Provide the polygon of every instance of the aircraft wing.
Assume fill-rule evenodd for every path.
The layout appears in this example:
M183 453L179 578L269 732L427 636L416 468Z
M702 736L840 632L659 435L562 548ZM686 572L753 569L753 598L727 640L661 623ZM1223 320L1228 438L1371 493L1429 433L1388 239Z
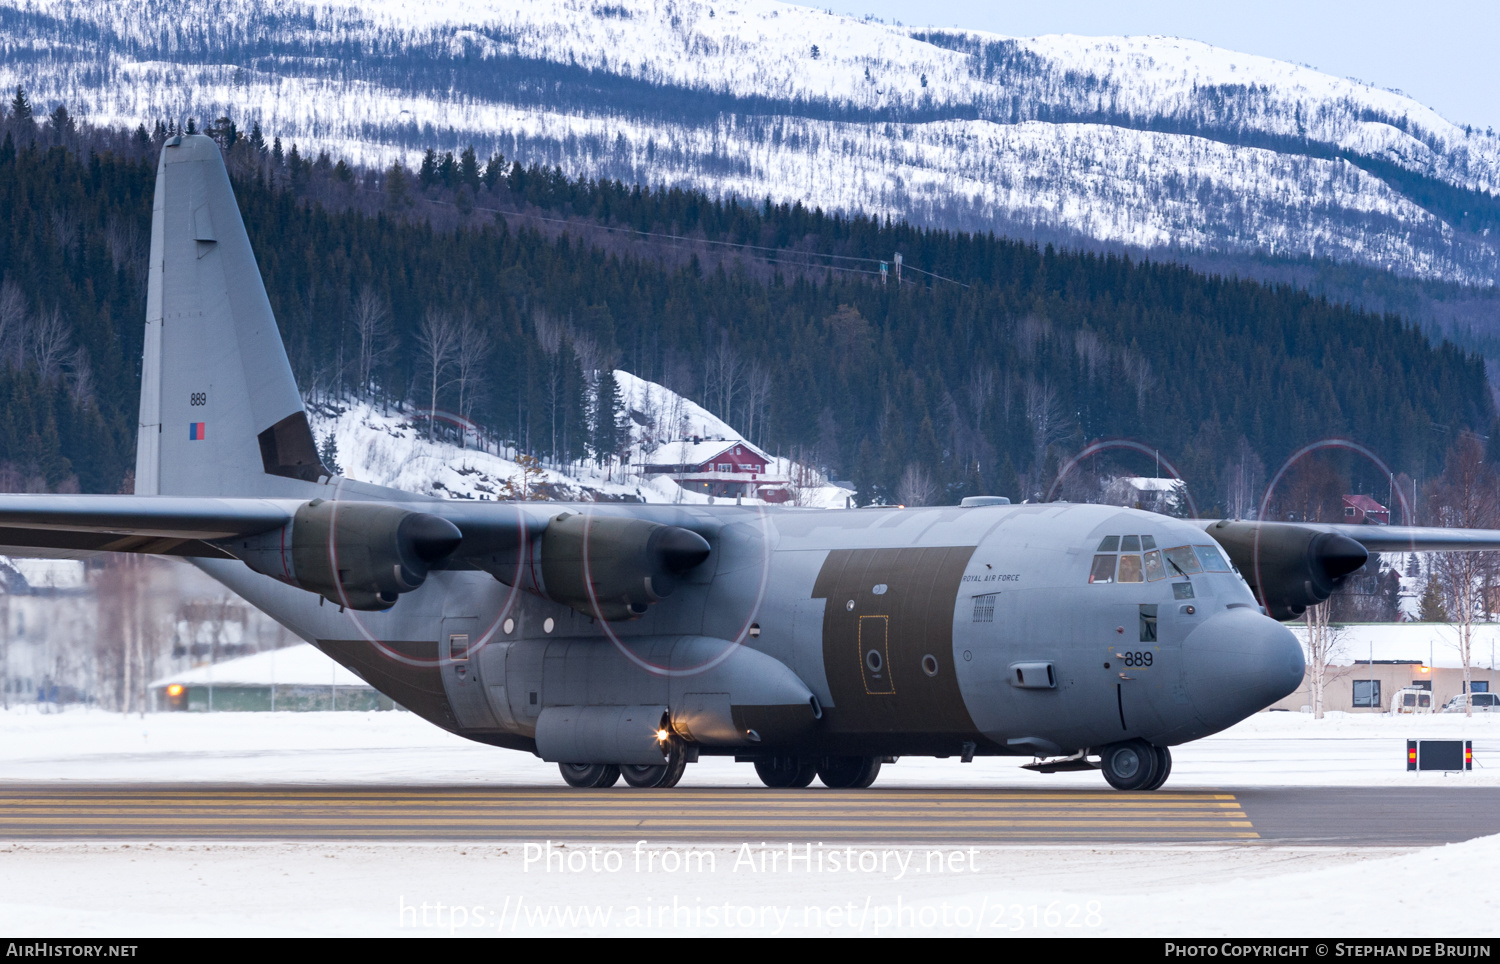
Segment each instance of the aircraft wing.
M108 551L180 556L234 558L213 541L270 532L293 521L298 509L308 504L302 500L277 499L110 495L0 494L0 555L66 557ZM456 524L464 535L464 555L511 551L546 528L546 515L504 503L435 502L393 503L408 511L436 515Z
M1365 565L1371 552L1500 551L1500 530L1423 527L1402 527L1286 522L1199 521L1208 534L1216 540L1274 619L1292 618L1329 597L1349 575Z
M269 531L290 522L300 502L285 500L200 498L161 496L101 495L2 494L0 502L0 553L26 556L29 549L46 556L104 551L127 552L183 556L229 557L208 541Z
M1234 522L1228 524L1236 528L1261 529L1263 537L1274 531L1295 529L1310 532L1335 534L1353 540L1371 552L1484 551L1500 551L1500 529L1477 529L1429 527L1360 525L1290 522ZM1216 528L1224 528L1225 522L1202 520L1202 526L1212 534Z
M1428 527L1349 525L1314 526L1310 527L1334 532L1352 539L1373 552L1477 551L1500 550L1500 530Z

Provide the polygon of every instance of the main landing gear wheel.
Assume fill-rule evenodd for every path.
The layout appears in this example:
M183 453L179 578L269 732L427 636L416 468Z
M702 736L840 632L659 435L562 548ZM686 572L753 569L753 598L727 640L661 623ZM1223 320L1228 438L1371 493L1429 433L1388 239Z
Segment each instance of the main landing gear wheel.
M1154 780L1144 789L1151 790L1157 790L1165 783L1172 770L1172 759L1169 748L1165 747L1153 746L1158 759L1158 769Z
M817 763L800 760L792 757L770 757L756 760L754 764L757 774L765 786L772 788L806 788L818 773Z
M1152 790L1159 786L1158 775L1164 780L1170 757L1159 754L1158 749L1142 739L1132 739L1104 747L1101 753L1101 769L1106 780L1115 789L1125 791Z
M825 786L836 789L849 788L867 788L872 785L880 772L882 761L882 757L824 757L819 762L817 768L817 776Z
M620 766L620 771L628 785L639 788L668 788L675 787L683 776L687 760L680 743L673 738L668 754L667 761L661 765L642 765L624 764Z
M599 764L580 764L560 763L559 768L563 778L570 786L577 788L603 788L613 786L621 776L621 768L615 765Z

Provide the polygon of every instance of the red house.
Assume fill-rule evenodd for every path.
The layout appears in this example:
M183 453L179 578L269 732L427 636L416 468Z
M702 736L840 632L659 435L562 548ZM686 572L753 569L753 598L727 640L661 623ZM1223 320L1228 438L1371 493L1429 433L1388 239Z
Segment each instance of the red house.
M1352 524L1388 525L1390 521L1390 510L1370 497L1365 495L1344 495L1343 500L1343 522Z
M769 476L766 471L772 457L743 439L709 438L694 436L680 440L663 443L647 454L642 468L646 473L671 475L683 488L717 497L747 496L765 498L769 501L781 501L775 496L784 494L788 479ZM774 487L771 491L761 492L767 487Z

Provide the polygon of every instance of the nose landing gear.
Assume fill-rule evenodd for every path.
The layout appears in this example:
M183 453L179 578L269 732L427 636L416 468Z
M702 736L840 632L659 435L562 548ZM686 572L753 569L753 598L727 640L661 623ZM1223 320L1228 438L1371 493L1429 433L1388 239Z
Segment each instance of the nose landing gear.
M1165 747L1157 747L1141 739L1133 739L1105 746L1101 753L1101 769L1106 780L1115 789L1125 791L1148 791L1155 790L1162 786L1171 772L1172 764L1170 751Z

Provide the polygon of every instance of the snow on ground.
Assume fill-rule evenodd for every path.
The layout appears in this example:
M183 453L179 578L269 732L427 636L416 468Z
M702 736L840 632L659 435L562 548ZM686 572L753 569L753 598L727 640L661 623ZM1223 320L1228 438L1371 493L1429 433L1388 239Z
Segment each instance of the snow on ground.
M524 753L497 749L456 737L407 712L267 713L162 713L131 717L78 708L48 715L28 707L0 713L0 782L133 782L384 783L560 786L556 767ZM1171 789L1267 786L1500 786L1500 714L1441 714L1419 717L1332 713L1322 722L1300 713L1262 713L1216 736L1175 748ZM968 765L952 759L905 758L883 769L878 786L1056 788L1104 788L1102 777L1092 771L1043 775L1019 769L1025 758L981 758ZM1466 774L1409 773L1404 770L1405 739L1436 737L1473 739L1476 770ZM688 769L682 786L760 786L751 766L708 756Z
M691 847L714 857L714 870L691 873L635 870L632 848L581 848L594 859L619 854L618 872L546 872L524 844L220 843L0 843L0 928L30 936L502 936L883 935L1265 937L1493 936L1500 907L1494 888L1477 884L1500 860L1500 836L1422 850L1237 847L1014 847L965 849L963 872L819 874L735 870L736 846ZM909 851L920 867L928 850Z
M1462 668L1458 647L1458 626L1448 623L1424 622L1401 623L1354 623L1329 625L1333 635L1333 662L1339 665L1357 664L1368 660L1414 660L1435 668ZM1500 647L1500 623L1474 622L1472 626L1471 653L1471 670L1473 678L1480 680L1493 679L1500 665L1496 660ZM1286 625L1306 645L1307 628L1304 622L1291 622Z
M1500 907L1495 888L1475 886L1475 870L1500 866L1500 836L1441 847L1340 849L1257 845L997 847L965 849L961 870L928 870L926 847L906 851L917 869L825 874L751 869L740 844L651 846L657 852L690 849L713 855L712 870L670 872L634 866L633 846L576 846L607 869L593 871L544 870L539 842L466 844L336 842L0 843L0 929L40 936L129 935L444 935L943 934L1098 936L1492 936ZM14 709L0 714L0 782L93 782L420 783L558 786L556 769L531 757L463 741L406 713L155 714L143 718L76 710L51 715ZM1222 734L1177 749L1170 790L1215 785L1500 785L1500 716L1401 718L1334 714L1323 721L1281 713L1259 715ZM879 786L1104 787L1097 774L1036 775L1016 768L1021 761L906 760L883 770ZM1403 739L1413 736L1471 736L1478 770L1460 777L1404 772ZM712 758L688 768L684 786L758 786L750 766Z
M345 398L336 404L310 403L310 425L320 443L330 432L334 435L342 474L351 479L438 497L491 500L506 497L506 484L519 488L522 474L514 449L483 440L470 425L447 413L438 413L432 420L438 427L438 439L430 438L428 415ZM644 454L658 445L692 435L741 440L742 434L697 404L655 383L618 369L614 373L626 411L632 437L625 463L600 467L589 461L574 463L567 472L546 464L534 482L552 499L560 501L625 501L655 503L708 503L708 497L682 488L668 477L644 475L639 469ZM775 459L768 469L776 478L808 478L800 505L841 509L854 491L830 485L818 475L786 459ZM761 504L759 499L746 499L747 504Z

